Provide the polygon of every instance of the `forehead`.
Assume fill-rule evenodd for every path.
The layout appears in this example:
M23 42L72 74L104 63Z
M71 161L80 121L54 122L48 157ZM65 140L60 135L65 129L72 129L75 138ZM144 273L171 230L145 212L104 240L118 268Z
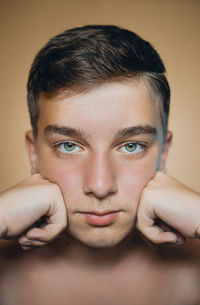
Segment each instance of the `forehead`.
M115 132L118 128L126 128L132 126L148 124L161 131L161 125L160 112L157 104L152 98L146 86L143 81L133 81L104 83L94 88L87 92L70 96L63 93L54 97L48 98L44 96L41 96L40 101L40 114L38 124L38 129L39 133L44 131L46 127L51 124L55 124L63 126L69 126L75 128L80 128L86 130L89 134L100 137L103 134L107 134Z

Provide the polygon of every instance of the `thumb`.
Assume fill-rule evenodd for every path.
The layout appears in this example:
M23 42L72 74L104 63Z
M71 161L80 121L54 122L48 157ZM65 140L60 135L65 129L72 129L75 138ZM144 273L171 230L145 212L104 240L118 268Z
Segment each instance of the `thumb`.
M181 235L180 234L169 231L163 231L159 226L155 225L151 227L147 227L140 229L140 231L147 239L153 243L157 244L172 243L181 243L182 239Z
M41 246L53 240L54 239L66 228L67 224L67 211L64 205L63 204L55 206L53 204L44 220L47 221L38 226L40 227L33 227L26 231L26 233L22 235L21 236L18 241L21 245L21 246L26 248L27 244L29 249L30 248L36 246Z
M172 243L183 244L185 240L182 235L177 232L172 232L169 226L167 225L162 226L162 221L159 222L156 216L153 211L153 209L147 213L142 209L139 209L138 213L137 218L136 226L139 232L146 238L153 243L156 244Z
M39 241L46 243L51 241L55 238L61 233L64 228L65 227L61 228L60 225L56 224L48 224L41 228L33 228L26 233L26 237L30 240Z
M60 224L51 223L49 224L45 224L41 227L40 228L36 227L30 229L21 235L18 239L19 244L21 244L22 248L25 250L35 247L42 246L48 243L57 237L63 230L66 226L65 225L61 226Z
M52 240L66 228L67 224L67 214L66 209L62 208L59 208L54 214L47 219L47 223L45 224L41 227L37 228L33 228L26 233L26 237L29 239L40 240L38 241L48 242Z

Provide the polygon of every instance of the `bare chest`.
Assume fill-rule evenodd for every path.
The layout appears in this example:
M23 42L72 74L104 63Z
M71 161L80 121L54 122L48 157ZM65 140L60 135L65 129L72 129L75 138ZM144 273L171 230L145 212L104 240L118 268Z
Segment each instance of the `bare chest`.
M199 285L196 273L193 268L187 267L169 268L167 265L160 269L156 267L143 264L139 266L122 265L115 269L109 268L91 268L87 270L81 268L60 263L59 265L49 264L35 264L21 268L18 266L12 269L12 271L4 275L4 281L1 282L0 293L1 291L0 302L1 305L56 305L87 305L108 305L112 304L119 305L147 305L190 305L197 304Z

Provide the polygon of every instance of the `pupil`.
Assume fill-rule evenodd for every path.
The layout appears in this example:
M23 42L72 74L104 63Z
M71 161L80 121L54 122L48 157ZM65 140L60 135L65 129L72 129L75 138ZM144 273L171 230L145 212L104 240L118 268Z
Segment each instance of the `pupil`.
M136 147L136 144L130 143L125 146L127 146L127 150L132 151L134 151Z
M65 149L68 150L73 150L74 148L74 144L72 143L65 143Z

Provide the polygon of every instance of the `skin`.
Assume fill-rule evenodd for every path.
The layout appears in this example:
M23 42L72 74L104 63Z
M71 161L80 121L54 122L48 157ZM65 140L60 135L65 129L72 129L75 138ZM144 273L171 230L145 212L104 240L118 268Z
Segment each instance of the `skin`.
M35 174L6 191L0 194L0 213L1 217L0 224L0 237L5 239L16 238L22 234L22 235L19 239L20 243L25 237L26 239L24 246L31 246L31 241L26 238L32 239L32 233L35 240L39 232L41 239L41 232L42 234L42 240L37 240L37 245L43 245L52 240L67 226L67 218L64 200L62 194L58 185L50 183L49 181L42 178L40 174ZM49 224L40 229L35 228L35 224L40 218L46 216Z
M142 232L147 239L156 244L168 242L174 242L178 244L183 244L186 238L193 239L200 238L200 222L199 218L200 212L200 194L190 189L180 182L162 172L158 172L152 181L151 179L143 191L140 201L139 208L137 214L137 227L140 232ZM161 220L164 224L168 226L164 231L161 226L156 223L157 219Z
M18 240L23 249L44 245L53 239L64 229L63 234L45 247L20 255L11 259L5 255L0 290L0 303L5 304L55 304L64 305L67 299L69 304L117 304L152 304L157 305L174 304L178 305L198 303L199 295L197 264L183 259L179 252L178 261L169 261L135 238L136 228L150 241L157 244L161 243L183 241L183 237L194 238L199 224L199 195L164 173L166 160L172 137L170 132L163 136L159 110L143 82L128 81L107 83L81 94L68 96L63 94L49 98L41 95L37 139L35 140L31 130L26 133L26 143L32 168L32 176L0 196L0 216L4 215L3 232L10 236L22 233ZM109 226L96 227L88 223L79 211L104 211L110 209L120 211ZM48 224L43 228L33 228L23 233L25 229L43 215L48 216ZM118 129L133 127L132 131L137 129L137 135L116 136ZM85 132L85 140L69 133L69 128L82 128ZM155 221L157 217L164 221L169 227L166 233ZM70 140L79 146L63 144ZM180 233L171 233L172 228L177 229ZM127 146L127 142L135 142L132 146ZM72 149L69 154L65 149ZM169 257L173 257L172 250Z
M42 96L40 100L40 115L38 123L38 132L37 141L35 142L31 131L27 132L26 140L33 172L39 172L42 177L60 186L66 205L68 218L68 230L73 237L89 246L102 248L115 246L128 235L135 225L138 205L142 191L150 179L154 177L158 169L164 168L168 150L171 143L171 135L169 131L163 143L163 136L159 110L152 99L143 81L138 82L130 81L121 83L117 82L106 83L85 93L69 96L62 95L49 98ZM96 227L88 224L81 212L96 211L119 211L115 220L110 226ZM114 138L119 129L138 126L150 126L156 130L156 134L143 132L140 134ZM86 140L75 136L62 134L51 125L59 127L68 127L82 129L87 136ZM76 144L73 151L68 153L64 145L67 141L72 141ZM137 143L133 152L128 151L125 145L131 141Z

